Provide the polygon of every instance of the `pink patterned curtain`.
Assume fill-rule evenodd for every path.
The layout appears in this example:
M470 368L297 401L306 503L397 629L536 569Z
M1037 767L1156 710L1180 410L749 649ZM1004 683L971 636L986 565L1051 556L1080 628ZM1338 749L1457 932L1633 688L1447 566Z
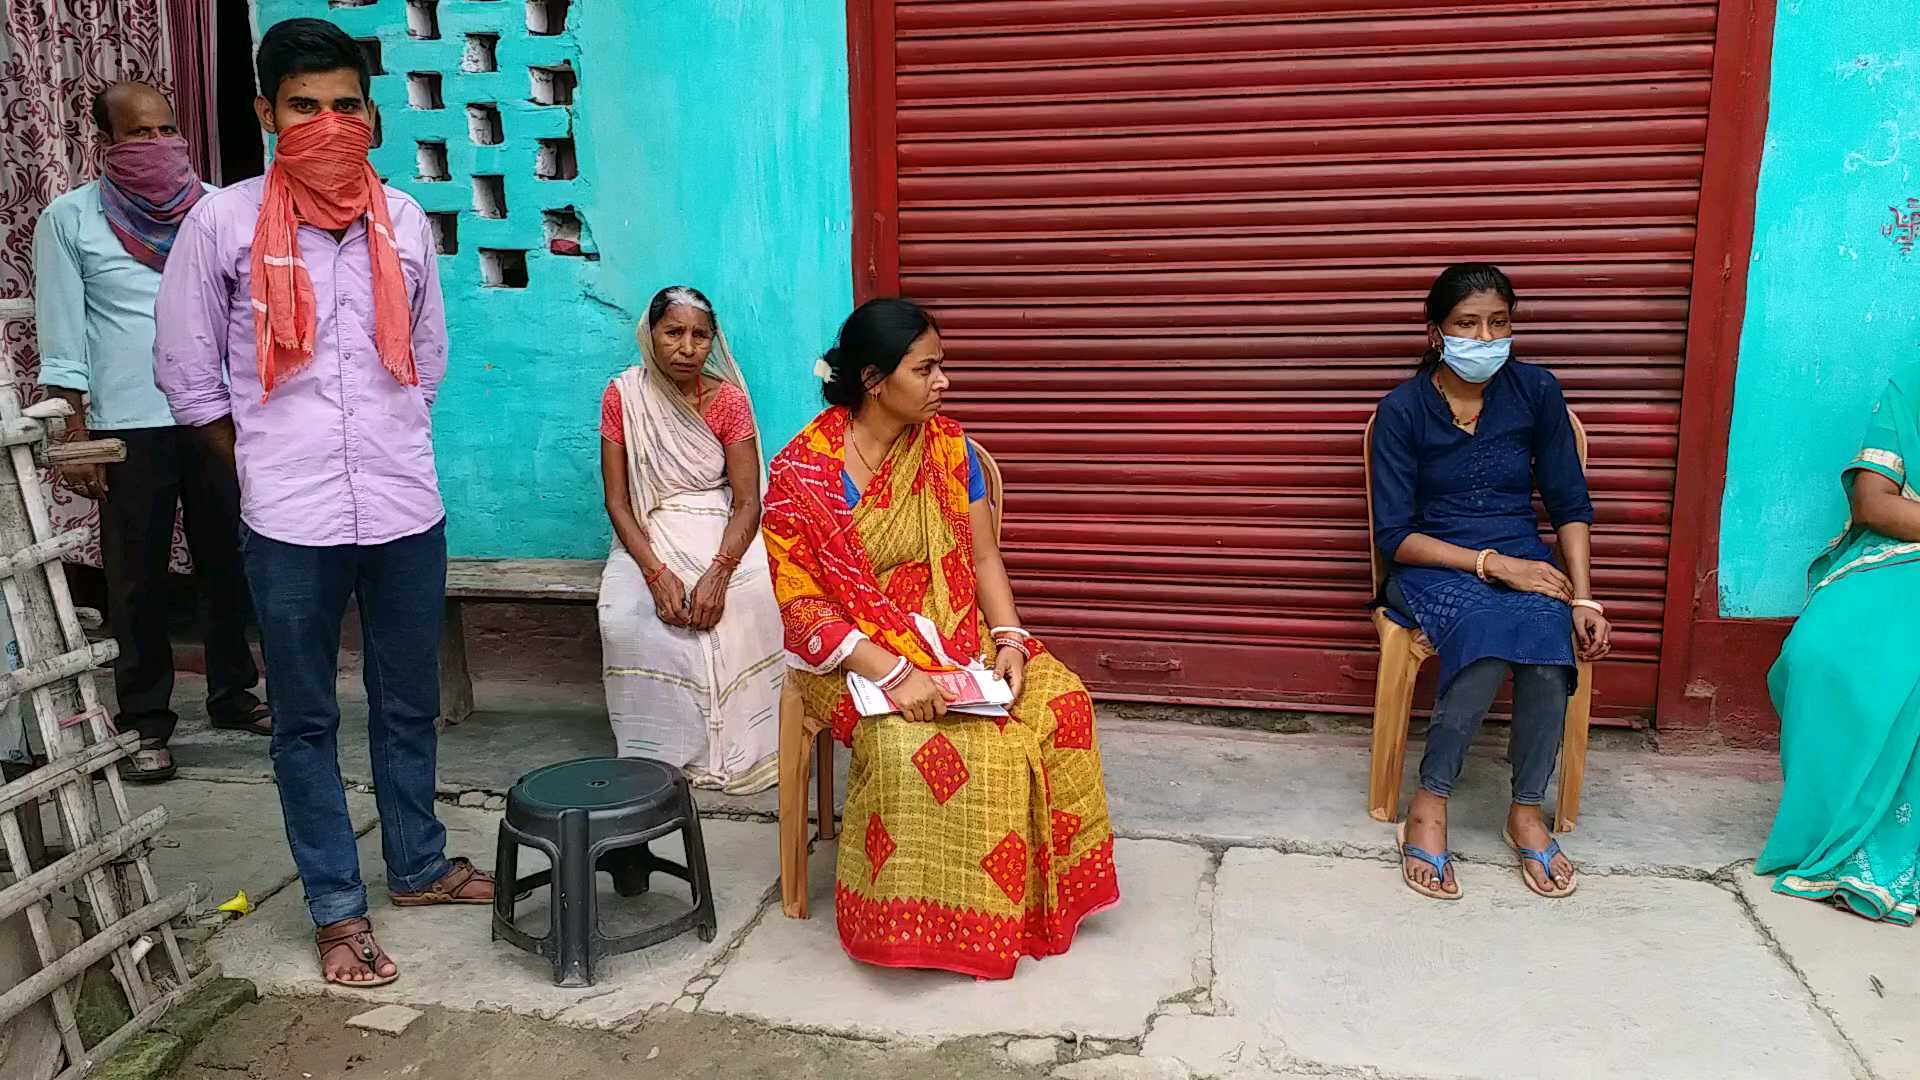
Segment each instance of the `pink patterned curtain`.
M4 0L5 38L0 41L0 299L32 296L31 234L40 211L51 199L96 176L99 159L90 108L92 94L109 82L126 78L148 82L171 94L173 83L161 0ZM39 366L32 320L22 318L0 319L0 361L9 364L24 399L41 397L35 386ZM55 527L86 526L95 538L83 551L82 560L98 567L97 507L64 487L54 486ZM174 560L176 570L185 568L185 545L176 525Z
M165 0L165 11L175 89L174 101L179 128L191 147L197 171L210 183L222 184L219 149L216 92L216 15L213 0Z

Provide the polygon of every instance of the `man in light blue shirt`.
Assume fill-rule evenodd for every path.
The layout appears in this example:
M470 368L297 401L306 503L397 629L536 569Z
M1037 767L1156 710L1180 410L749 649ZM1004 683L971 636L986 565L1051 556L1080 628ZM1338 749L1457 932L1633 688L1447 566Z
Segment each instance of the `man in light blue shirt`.
M114 669L121 730L138 729L142 743L124 772L129 779L159 781L175 774L168 743L178 718L170 707L174 676L169 634L167 571L177 505L181 509L201 595L209 607L204 630L209 715L216 727L270 734L270 713L253 691L259 678L245 634L249 595L238 550L239 492L232 463L178 426L154 379L155 299L175 233L186 212L209 189L198 180L166 97L143 83L118 83L96 95L92 111L106 150L103 177L53 200L40 217L34 233L35 296L42 384L76 408L65 429L67 439L118 438L128 445L125 463L64 467L61 478L79 494L98 500L111 625L121 653Z

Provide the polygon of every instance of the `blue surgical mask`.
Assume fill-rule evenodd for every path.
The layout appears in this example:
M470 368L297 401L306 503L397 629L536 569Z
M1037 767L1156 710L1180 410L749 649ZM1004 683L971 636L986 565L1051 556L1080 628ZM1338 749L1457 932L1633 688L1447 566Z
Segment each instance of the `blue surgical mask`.
M1484 383L1493 378L1507 362L1510 356L1512 342L1510 337L1486 341L1443 335L1442 361L1460 378L1471 383Z

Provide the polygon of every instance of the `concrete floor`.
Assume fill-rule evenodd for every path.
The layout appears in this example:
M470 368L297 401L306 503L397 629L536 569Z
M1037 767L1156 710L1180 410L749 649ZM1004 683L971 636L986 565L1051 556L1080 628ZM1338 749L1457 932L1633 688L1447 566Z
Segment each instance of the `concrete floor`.
M1069 955L1024 965L1010 983L856 966L839 950L831 913L832 846L812 856L814 919L786 920L774 899L773 798L702 798L706 827L722 926L711 946L688 937L610 962L591 990L555 989L543 962L488 940L486 908L394 911L374 884L375 917L405 976L392 987L347 996L452 1008L451 1017L500 1012L634 1039L701 1016L846 1045L990 1047L992 1060L1056 1078L1331 1075L1388 1077L1909 1078L1920 1074L1920 931L1872 925L1822 906L1774 895L1750 873L1778 788L1770 756L1661 757L1625 740L1601 740L1590 755L1582 824L1564 841L1586 876L1576 897L1551 903L1526 892L1498 835L1506 788L1500 736L1477 748L1453 810L1465 900L1451 905L1422 900L1399 883L1392 830L1364 814L1367 749L1362 735L1277 735L1146 721L1105 720L1101 731L1122 881L1122 905L1090 919ZM263 740L206 731L191 717L174 745L184 779L142 792L173 813L155 863L169 886L195 880L220 899L241 887L266 898L257 912L222 929L205 947L229 970L276 994L322 994L270 784ZM480 714L442 737L441 782L445 794L499 793L534 765L608 750L604 720L591 686L482 684ZM446 804L455 850L490 866L496 813ZM354 781L365 781L361 707L343 692L348 721L343 763ZM362 837L363 871L379 879L377 827ZM665 904L678 894L668 885L641 903Z

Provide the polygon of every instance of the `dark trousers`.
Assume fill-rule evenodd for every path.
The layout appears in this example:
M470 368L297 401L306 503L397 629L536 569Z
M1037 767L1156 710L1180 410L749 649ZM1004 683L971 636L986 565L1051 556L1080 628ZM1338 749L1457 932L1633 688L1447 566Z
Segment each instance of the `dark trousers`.
M357 603L362 631L371 765L389 887L394 891L420 891L449 872L444 829L435 816L439 640L444 602L447 554L443 521L427 532L378 545L303 546L277 541L243 528L242 541L268 668L268 692L274 715L271 752L290 848L302 880L309 914L318 927L367 914L367 901L338 761L339 710L336 689L343 618L350 598Z
M1562 666L1515 664L1496 658L1484 658L1466 666L1436 702L1419 771L1423 790L1447 798L1460 775L1468 752L1501 686L1511 677L1513 685L1513 716L1509 736L1512 803L1540 806L1554 770L1563 736L1565 715L1573 688L1574 670ZM1388 607L1411 623L1418 623L1397 581L1390 578L1382 595Z
M166 743L178 720L170 705L174 679L172 647L168 632L168 564L174 532L176 505L180 508L204 611L202 627L210 716L224 721L245 718L260 702L252 691L260 679L246 637L248 590L239 551L239 491L233 464L210 452L190 428L164 427L95 431L97 437L122 439L127 445L127 461L106 466L107 493L100 506L101 539L112 630L120 651L114 669L120 730L137 729L144 740Z
M1435 795L1448 797L1464 766L1466 755L1499 689L1511 673L1513 684L1513 714L1509 737L1512 803L1540 806L1557 761L1574 675L1571 669L1555 665L1512 664L1496 658L1484 658L1465 667L1436 704L1426 735L1426 749L1419 768L1422 788Z

